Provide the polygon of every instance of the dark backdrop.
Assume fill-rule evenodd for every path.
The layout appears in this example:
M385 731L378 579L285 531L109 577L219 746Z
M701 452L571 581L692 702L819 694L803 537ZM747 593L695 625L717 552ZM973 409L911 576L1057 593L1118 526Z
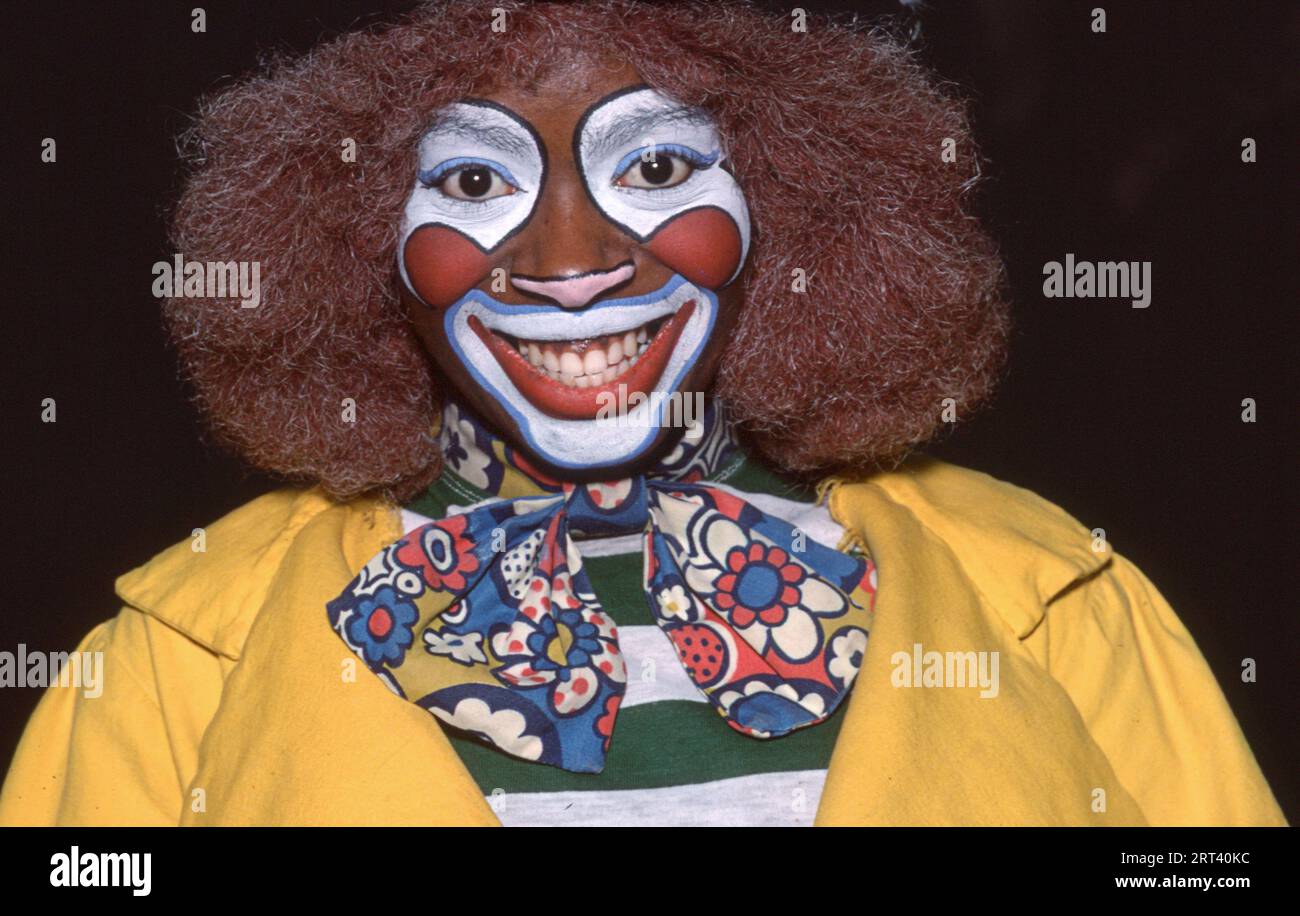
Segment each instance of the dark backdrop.
M1290 473L1294 462L1296 255L1296 68L1300 7L1290 2L932 2L920 13L922 54L971 100L977 135L991 163L980 206L1004 249L1014 293L1017 328L1009 376L991 409L930 451L1039 492L1109 538L1156 582L1198 640L1292 822L1297 818L1295 541ZM4 218L4 538L0 649L69 650L91 626L116 612L113 579L274 484L203 442L200 421L188 404L150 292L152 262L169 257L162 217L178 182L173 141L198 95L247 70L269 49L307 49L322 37L412 6L406 2L207 3L207 34L192 34L187 3L16 4L5 7ZM1154 295L1145 311L1119 300L1043 299L1042 266L1068 252L1086 260L1152 260ZM39 691L0 689L0 769L5 766ZM805 8L881 12L890 3L807 3ZM58 140L57 165L38 161L43 137ZM1258 683L1242 684L1239 671L1246 656L1258 663ZM1090 9L1107 8L1107 33L1090 31ZM57 399L58 423L39 422L44 397ZM1242 138L1257 139L1258 163L1241 163ZM1240 421L1245 397L1258 403L1258 423Z

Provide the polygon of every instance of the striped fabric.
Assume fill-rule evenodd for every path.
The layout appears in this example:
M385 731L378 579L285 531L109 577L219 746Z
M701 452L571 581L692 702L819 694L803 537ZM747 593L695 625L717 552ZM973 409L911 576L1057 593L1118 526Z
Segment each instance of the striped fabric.
M579 541L587 575L602 606L618 627L620 646L628 665L628 685L604 771L598 774L576 773L511 757L469 735L444 726L453 745L502 823L508 826L704 826L808 826L814 819L827 767L843 715L842 708L821 725L772 740L753 739L721 726L716 713L686 674L669 639L653 620L642 585L642 537L638 535ZM757 507L800 528L811 539L835 548L844 533L808 490L794 487L747 459L726 468L726 481L710 481L740 493ZM406 532L440 517L472 508L488 498L446 470L440 479L402 511Z

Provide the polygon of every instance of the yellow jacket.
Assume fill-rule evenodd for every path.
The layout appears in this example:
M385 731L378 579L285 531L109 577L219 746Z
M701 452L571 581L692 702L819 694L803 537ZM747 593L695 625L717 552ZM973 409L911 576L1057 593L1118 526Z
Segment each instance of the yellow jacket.
M1181 622L1145 577L1061 510L1023 489L937 461L918 459L893 472L825 484L831 515L870 550L880 568L875 625L832 759L817 818L818 824L1279 825L1285 821L1210 670ZM0 796L0 824L497 824L496 818L432 716L389 692L376 677L345 675L353 658L327 624L323 608L373 554L401 534L397 510L376 501L333 502L316 491L280 490L252 502L207 528L205 553L183 541L117 581L123 611L90 632L79 649L104 652L104 691L94 700L71 688L49 688L25 732ZM919 645L926 651L997 651L1001 684L996 698L981 698L979 689L893 686L894 655Z

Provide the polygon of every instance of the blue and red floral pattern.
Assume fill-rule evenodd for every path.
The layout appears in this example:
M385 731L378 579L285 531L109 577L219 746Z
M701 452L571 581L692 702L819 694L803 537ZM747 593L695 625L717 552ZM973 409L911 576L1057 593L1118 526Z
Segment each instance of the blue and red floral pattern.
M875 594L875 568L868 557L843 553L809 540L780 518L763 513L730 490L700 482L702 464L715 467L731 453L729 430L697 432L670 455L676 478L647 476L605 483L571 484L525 476L521 462L477 424L455 411L445 418L443 437L449 460L477 475L475 482L529 494L494 502L416 528L374 557L327 609L331 624L345 643L400 696L408 697L443 721L516 756L578 772L600 772L613 737L628 675L614 624L601 609L570 536L646 532L645 592L653 615L673 643L685 671L729 726L745 734L765 739L821 722L844 700L862 664Z

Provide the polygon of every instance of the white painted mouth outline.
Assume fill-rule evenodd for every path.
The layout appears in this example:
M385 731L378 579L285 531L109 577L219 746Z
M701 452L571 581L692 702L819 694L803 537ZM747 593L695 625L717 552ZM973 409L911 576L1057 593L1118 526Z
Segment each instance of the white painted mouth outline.
M716 295L676 274L663 288L641 296L599 302L577 313L558 306L520 306L501 303L476 288L450 307L444 315L444 329L451 346L475 382L507 410L531 450L557 468L585 470L624 463L640 456L656 439L669 411L668 398L648 398L621 416L598 417L588 420L568 420L544 414L511 382L495 356L469 326L468 317L475 316L489 331L517 338L544 341L571 341L623 332L676 313L688 300L697 304L653 390L666 395L674 391L704 350L714 328L718 307ZM661 416L651 417L650 412L658 407Z

